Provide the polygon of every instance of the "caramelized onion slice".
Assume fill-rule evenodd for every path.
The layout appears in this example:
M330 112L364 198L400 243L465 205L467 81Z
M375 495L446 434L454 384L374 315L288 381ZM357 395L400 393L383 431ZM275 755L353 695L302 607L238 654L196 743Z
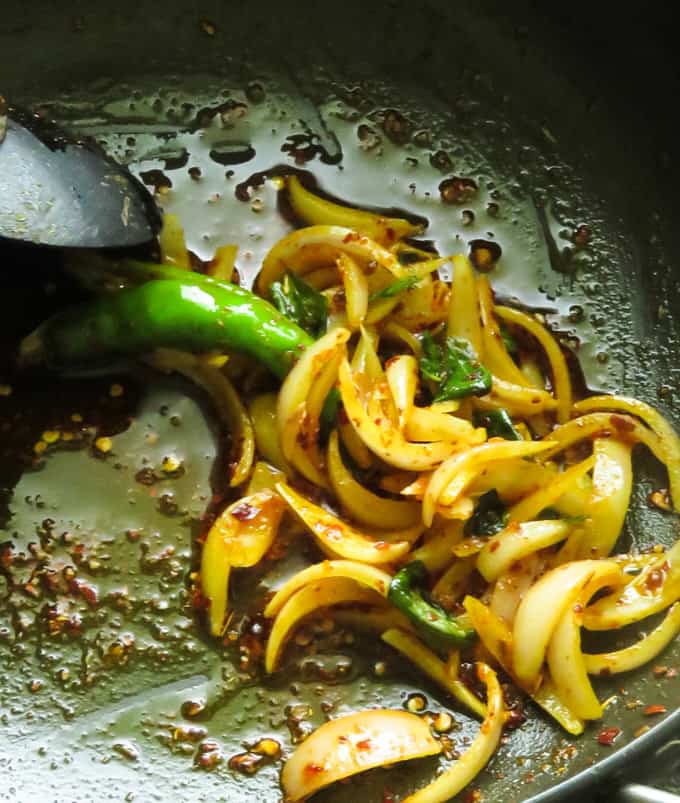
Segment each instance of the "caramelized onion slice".
M330 784L376 767L380 767L402 761L439 754L442 745L433 738L424 720L409 712L384 709L363 711L326 722L306 739L286 762L282 770L281 780L287 803L294 803L304 799Z
M281 483L276 486L279 493L319 542L321 547L335 556L370 564L382 564L395 562L407 554L413 541L421 534L423 528L417 525L407 530L388 533L384 532L372 537L355 529L327 511L311 502L288 486Z
M459 759L427 786L406 798L402 803L444 803L456 795L479 773L490 759L499 743L503 725L505 709L502 690L495 672L485 663L477 663L477 673L479 680L487 686L487 715L482 723L478 734L470 746Z

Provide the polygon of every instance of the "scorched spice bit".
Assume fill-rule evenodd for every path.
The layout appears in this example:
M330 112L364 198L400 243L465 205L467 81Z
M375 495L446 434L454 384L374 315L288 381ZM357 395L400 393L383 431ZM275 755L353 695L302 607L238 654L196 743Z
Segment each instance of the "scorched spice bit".
M621 732L621 729L617 727L609 727L603 729L598 733L597 738L598 743L604 746L612 746Z

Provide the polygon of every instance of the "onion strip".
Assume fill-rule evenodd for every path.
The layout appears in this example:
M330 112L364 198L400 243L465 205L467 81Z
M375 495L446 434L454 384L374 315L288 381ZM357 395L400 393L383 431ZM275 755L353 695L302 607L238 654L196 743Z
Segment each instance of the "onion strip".
M434 739L426 722L414 714L404 711L384 709L374 709L359 712L325 722L299 745L283 767L281 781L287 803L297 803L332 783L343 780L364 771L402 761L434 755L442 751L441 743Z
M482 344L482 329L480 320L479 305L476 281L471 263L465 255L457 255L452 258L453 277L451 287L451 299L449 305L447 332L450 336L463 339L468 342L479 359L483 359Z
M264 617L270 618L278 614L283 606L293 594L306 585L333 577L343 577L352 580L386 598L392 577L384 571L371 566L353 561L341 560L331 560L313 564L300 571L283 584L264 609Z
M545 520L511 524L488 541L477 556L477 569L488 582L492 582L509 569L513 564L539 550L553 545L565 539L569 532L569 525L563 520Z
M358 531L320 507L314 504L282 482L276 486L278 492L314 536L323 548L338 557L370 564L383 564L397 561L405 556L422 531L422 527L418 526L397 532L393 532L388 535L384 532L372 538Z
M341 226L358 231L384 245L392 245L395 241L421 233L423 227L412 224L406 219L388 217L329 201L311 192L304 187L296 176L290 175L286 180L289 201L295 213L309 225Z
M676 510L680 508L680 438L673 428L660 412L640 400L616 395L612 396L595 396L584 399L574 404L573 408L575 412L582 413L604 410L611 410L622 411L638 417L655 433L663 449L663 457L656 453L660 460L666 464L673 502Z
M375 262L398 278L408 275L408 271L400 264L396 256L376 242L350 228L331 225L315 225L294 231L277 242L264 258L262 268L257 280L257 289L260 295L267 297L271 284L282 276L288 270L303 274L305 267L322 267L324 261L336 261L338 253L345 253L362 263ZM299 259L302 250L313 256L318 253L321 259ZM335 255L334 259L328 260L331 253Z
M381 597L372 590L360 587L355 581L342 577L332 577L302 587L286 601L275 618L267 643L265 655L265 671L270 674L275 671L286 641L302 619L314 613L318 613L320 609L343 603L364 604L375 604Z
M590 582L601 581L601 585L620 586L623 576L619 565L610 560L583 560L562 565L546 573L526 593L517 610L513 628L513 642L519 646L513 653L513 673L524 688L535 690L539 686L541 669L551 637L565 610L574 604Z
M369 416L362 404L352 371L347 361L343 360L340 366L339 375L341 395L346 414L358 435L372 452L391 465L406 470L427 470L442 462L452 453L452 446L447 443L427 443L417 444L407 442L399 431L387 420L383 420L378 424Z
M391 629L382 633L381 639L391 646L421 669L427 675L477 716L484 718L487 713L486 706L456 677L450 674L445 663L438 658L436 654L424 645L415 634L397 629Z
M485 766L493 754L500 740L503 726L505 709L502 691L495 672L487 664L477 663L477 673L479 680L485 684L487 689L487 714L474 741L458 760L427 786L406 798L402 803L444 803L459 793Z
M474 480L488 463L498 460L521 456L524 457L536 454L549 448L546 442L533 442L493 440L484 444L474 446L463 452L454 455L440 465L432 474L423 499L423 520L426 526L431 526L436 508L441 496L446 490L446 497L444 503L448 505L455 501Z
M671 548L645 567L641 573L627 584L624 588L599 600L588 607L584 613L584 626L590 630L604 630L620 628L644 619L663 610L680 599L680 541L677 541Z
M597 458L593 455L556 475L553 480L546 485L539 488L513 505L508 512L510 522L526 521L532 519L542 511L551 506L556 502L567 492L586 474L594 467Z
M337 430L330 434L327 455L327 469L332 488L343 509L356 521L363 525L380 529L395 529L414 525L420 520L420 509L418 504L410 501L399 501L378 496L367 489L357 481L343 463L340 451Z
M680 631L680 601L672 605L662 622L653 630L631 646L607 653L583 655L586 670L589 674L604 675L618 674L636 669L646 664L659 655Z
M534 701L550 715L571 735L580 735L584 729L584 722L574 715L572 711L562 703L557 694L551 679L548 675L544 676L541 686L536 690L527 689L514 675L512 666L513 642L512 633L505 623L478 599L467 595L463 603L472 625L477 632L482 644L519 687L524 689Z
M503 306L495 307L496 314L506 322L524 329L530 333L539 343L545 352L551 367L554 390L558 402L557 416L559 423L564 423L569 419L572 405L572 395L571 382L566 361L558 343L550 331L532 316L516 309Z

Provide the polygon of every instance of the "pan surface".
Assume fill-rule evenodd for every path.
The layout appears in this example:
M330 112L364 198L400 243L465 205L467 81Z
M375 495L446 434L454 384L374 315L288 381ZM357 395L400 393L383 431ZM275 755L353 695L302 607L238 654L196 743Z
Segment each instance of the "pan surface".
M265 5L243 12L240 5L170 3L159 16L156 4L120 2L108 16L77 2L66 16L47 6L38 18L11 4L0 25L3 93L22 104L43 106L59 121L95 139L152 186L167 186L162 205L182 218L191 249L204 259L226 241L242 244L240 271L252 279L267 248L287 230L272 186L258 176L279 164L310 171L325 191L362 204L406 209L429 218L428 236L446 253L479 238L496 240L504 254L492 279L498 291L541 310L579 354L590 387L625 392L657 405L677 424L678 264L663 181L664 141L651 143L633 121L622 131L625 106L605 96L607 71L588 95L537 28L499 16L493 4L457 3L455 17L443 4L429 3L417 14L399 1L367 9L347 2L340 12L322 4L302 3L293 20ZM196 564L192 544L207 505L226 485L221 434L208 404L191 386L140 370L68 381L12 375L10 346L73 290L55 277L57 256L5 250L2 296L8 310L0 328L5 346L0 384L13 390L0 398L1 494L0 658L2 669L0 765L8 779L0 799L107 800L280 800L277 763L250 774L231 769L228 761L262 736L273 736L289 751L298 733L332 716L376 704L401 707L411 693L424 690L430 711L446 710L451 701L359 636L354 644L331 642L315 661L293 656L286 670L268 682L251 673L243 652L218 648L194 621L187 581ZM612 697L604 719L574 742L527 706L528 722L512 733L475 784L489 801L548 800L594 763L598 770L675 727L671 716L643 717L644 706L658 703L672 712L680 693L680 681L670 672L659 678L648 668L596 684L600 698ZM623 539L639 548L676 540L676 518L649 508L646 494L666 482L661 468L640 454L638 492ZM368 775L318 796L328 803L383 801L385 787L398 795L433 776L436 760ZM461 206L442 203L439 185L452 177L471 179L476 188ZM451 738L461 749L477 725L463 713L450 708L458 725ZM182 458L181 476L165 476L158 469L168 453ZM252 602L253 573L236 585L237 600ZM605 726L622 729L612 747L599 744L596 736ZM656 662L670 668L680 659L677 643ZM586 248L574 248L574 231L588 234ZM258 577L257 596L276 577ZM385 675L375 675L378 661L387 663Z

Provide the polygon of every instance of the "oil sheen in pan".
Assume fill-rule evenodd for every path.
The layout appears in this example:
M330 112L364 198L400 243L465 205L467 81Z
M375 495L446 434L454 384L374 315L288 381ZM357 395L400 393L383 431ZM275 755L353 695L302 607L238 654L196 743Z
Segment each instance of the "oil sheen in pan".
M8 534L25 550L47 516L56 522L55 531L75 533L77 542L104 543L116 572L90 571L92 582L112 592L128 583L137 597L130 611L108 603L101 623L90 613L92 628L85 644L67 639L39 646L30 630L26 638L30 661L15 653L10 670L23 673L13 686L17 710L35 711L36 725L23 725L20 713L12 716L11 735L35 757L34 773L16 773L20 799L40 793L47 776L56 796L76 800L99 799L81 784L93 771L121 796L152 787L162 798L243 800L255 795L267 803L279 800L277 764L266 764L253 776L229 770L229 759L244 752L243 744L269 734L287 746L330 714L376 705L400 707L424 686L418 677L374 672L381 655L345 643L263 687L241 682L238 671L216 647L193 629L181 583L173 580L167 563L188 567L192 523L210 499L209 470L217 452L191 387L161 383L139 402L129 397L130 428L112 438L114 459L92 459L86 450L55 453L40 473L26 473L15 491ZM329 87L327 101L316 107L265 79L242 93L210 88L184 96L176 90L137 94L132 108L127 95L113 95L85 121L80 108L63 112L150 182L160 187L163 207L181 217L191 249L206 260L221 243L238 242L240 273L251 281L266 250L288 230L277 209L277 190L269 180L257 185L251 178L281 164L310 171L324 191L353 202L409 210L430 220L427 235L442 253L465 252L473 239L498 243L502 253L491 278L500 292L550 312L549 321L578 338L591 386L635 388L624 371L627 353L605 313L617 297L603 278L603 264L627 259L622 241L605 228L602 208L558 158L550 130L543 132L545 154L519 140L508 154L491 145L509 134L500 118L473 131L454 127L442 112L428 110L428 99L398 98L391 89L376 88L374 98ZM490 771L479 778L490 800L520 799L585 766L592 754L571 749L561 734L536 716L504 744ZM382 800L385 786L397 791L432 777L437 761L423 761L406 775L380 771L324 794L324 801ZM184 476L150 485L139 481L141 469L155 467L170 450L185 462ZM639 719L622 698L609 709L606 723L634 729ZM139 654L117 665L105 656L118 639L125 648L132 633ZM474 733L475 723L453 710L456 726L451 735L455 746ZM532 158L544 167L543 184L524 174L521 162ZM427 709L447 710L440 697L425 687ZM71 722L57 743L51 734L65 717ZM338 679L318 693L320 675ZM26 694L25 677L44 691ZM623 309L616 325L632 327ZM636 680L625 683L631 698L638 687ZM670 680L663 692L672 698L674 687ZM158 497L171 494L164 509Z

